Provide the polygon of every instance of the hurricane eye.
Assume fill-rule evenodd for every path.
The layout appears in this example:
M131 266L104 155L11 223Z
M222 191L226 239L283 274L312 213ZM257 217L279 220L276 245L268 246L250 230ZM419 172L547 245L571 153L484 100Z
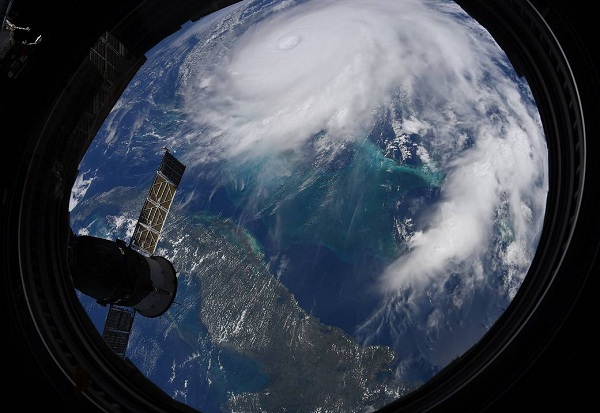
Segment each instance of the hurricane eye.
M300 37L293 35L285 35L280 38L278 43L278 47L282 50L290 49L296 46L300 43L301 39Z

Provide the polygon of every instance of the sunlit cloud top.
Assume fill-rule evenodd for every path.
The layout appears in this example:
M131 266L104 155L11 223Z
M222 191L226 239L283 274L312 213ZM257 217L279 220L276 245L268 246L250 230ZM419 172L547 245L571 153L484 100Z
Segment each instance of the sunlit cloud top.
M503 52L486 32L452 2L338 0L281 3L279 10L267 16L255 15L256 22L239 36L234 12L224 24L232 34L212 39L215 60L209 61L201 50L191 56L183 69L185 109L202 133L197 155L187 157L200 163L210 153L221 159L247 160L300 147L318 132L325 132L329 141L364 139L382 112L391 107L394 99L401 101L403 113L398 118L402 132L419 134L428 140L432 159L447 171L441 202L430 209L424 222L416 223L408 243L409 251L390 267L382 279L382 288L395 290L410 286L441 285L452 269L480 259L487 249L495 217L503 202L513 223L514 260L524 261L523 256L530 257L541 224L546 194L546 148L540 121L528 89L508 74L511 68ZM252 8L237 10L247 18Z
M451 122L439 110L454 112L453 116L463 122L481 118L490 103L498 99L493 87L486 86L490 76L499 74L498 62L502 53L482 30L467 30L462 22L456 20L457 9L446 3L414 1L395 1L337 0L292 4L265 18L261 18L239 37L229 43L225 34L216 40L224 50L215 62L197 61L203 54L192 55L185 70L188 81L185 96L187 108L200 125L209 125L226 157L242 153L296 147L316 133L326 131L331 139L360 139L371 127L379 109L388 104L392 96L399 94L409 103L419 103L419 120L434 124Z

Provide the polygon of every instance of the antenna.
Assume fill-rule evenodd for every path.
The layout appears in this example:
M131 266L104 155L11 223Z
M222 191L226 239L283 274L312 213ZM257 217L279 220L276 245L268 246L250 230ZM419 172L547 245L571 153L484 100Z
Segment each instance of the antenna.
M124 359L136 312L150 318L159 317L170 308L174 301L177 289L176 271L170 261L163 257L153 255L182 176L186 167L179 161L164 147L165 153L142 208L129 245L121 240L112 241L88 236L73 236L69 246L73 253L70 269L74 284L79 291L96 299L98 303L109 307L102 335L108 345L117 355Z

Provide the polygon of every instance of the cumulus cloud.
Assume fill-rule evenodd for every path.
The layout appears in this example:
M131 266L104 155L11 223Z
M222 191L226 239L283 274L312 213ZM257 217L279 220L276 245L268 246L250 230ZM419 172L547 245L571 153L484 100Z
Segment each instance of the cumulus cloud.
M493 227L497 225L496 215L502 202L508 203L514 239L511 248L526 248L519 254L515 254L515 262L524 263L516 257L532 251L541 227L545 203L547 187L543 185L538 187L537 183L546 179L544 175L546 168L544 147L541 141L529 143L519 119L512 119L512 123L480 125L474 147L448 164L449 172L443 185L441 201L432 208L423 223L423 228L414 232L408 241L409 251L390 266L384 275L384 288L419 287L435 282L437 277L446 278L455 266L469 259L477 259L490 249Z

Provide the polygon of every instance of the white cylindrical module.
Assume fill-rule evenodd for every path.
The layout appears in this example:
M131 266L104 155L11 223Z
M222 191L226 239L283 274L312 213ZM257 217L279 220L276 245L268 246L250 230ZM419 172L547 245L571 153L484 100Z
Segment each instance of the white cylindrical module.
M174 301L177 289L177 279L175 269L169 260L163 257L156 256L146 257L150 268L151 279L154 289L136 305L133 308L143 316L151 318L159 316L168 310Z

